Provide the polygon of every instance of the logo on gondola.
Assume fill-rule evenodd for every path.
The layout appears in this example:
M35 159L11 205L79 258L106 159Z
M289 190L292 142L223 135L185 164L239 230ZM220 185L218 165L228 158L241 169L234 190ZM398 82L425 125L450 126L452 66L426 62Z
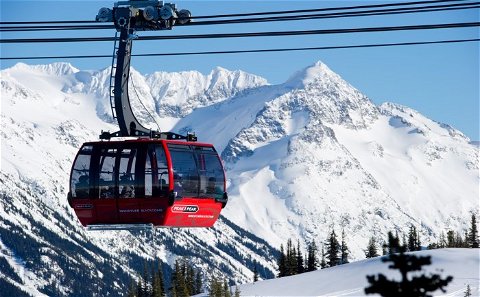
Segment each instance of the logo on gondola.
M199 209L199 207L195 205L174 205L176 206L172 206L172 212L179 213L196 213Z
M76 204L75 206L74 204L74 209L92 209L93 207L93 205L91 204Z

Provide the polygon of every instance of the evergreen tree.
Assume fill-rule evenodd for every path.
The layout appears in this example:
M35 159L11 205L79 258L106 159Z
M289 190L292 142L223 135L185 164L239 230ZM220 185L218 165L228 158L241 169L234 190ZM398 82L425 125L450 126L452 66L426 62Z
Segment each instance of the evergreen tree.
M457 247L456 245L455 234L453 230L448 230L447 233L447 246L448 248L452 248Z
M420 231L417 231L416 247L416 250L419 251L421 250L421 242L420 235Z
M254 269L253 267L253 274L254 272L253 278L253 282L257 282L258 280L259 274L258 276L257 263L255 259L253 262Z
M375 237L373 235L369 240L369 242L366 250L365 253L366 258L371 258L379 256L377 249Z
M224 279L223 286L223 296L226 297L231 297L230 288L227 283L227 281L228 280Z
M469 249L470 248L479 248L479 244L478 231L477 227L476 218L474 214L472 214L471 219L471 223L469 231L468 229L468 234L467 239Z
M382 254L383 256L388 255L388 244L385 242L383 242L382 247Z
M326 243L327 251L326 250L327 262L328 266L331 267L338 265L340 260L339 254L340 250L340 245L337 239L337 237L333 228L328 239Z
M186 261L184 261L185 269L184 269L186 274L185 277L185 282L189 296L195 294L195 273L194 269L192 265Z
M407 250L410 251L414 251L418 250L418 247L419 245L417 241L418 239L417 235L418 237L417 231L415 226L411 225L409 230L408 237Z
M405 248L405 250L408 249L408 243L405 235L403 232L402 237L402 242L400 246ZM397 236L398 238L398 234L397 232Z
M303 273L305 270L304 266L302 265L304 264L303 255L301 252L300 246L300 242L301 241L297 240L297 246L296 263L296 273L299 274Z
M282 244L281 243L280 250L279 259L277 260L278 270L279 270L278 277L282 277L287 275L286 272L287 271L286 264L286 255Z
M342 234L340 250L340 255L341 253L340 260L340 264L344 264L349 263L348 259L349 255L349 251L348 247L346 243L346 236L344 231L342 228Z
M322 249L321 254L322 258L321 259L320 265L322 269L327 267L326 256L325 249L324 251L324 246L322 243Z
M152 286L152 291L151 296L154 297L161 297L165 296L165 286L163 278L163 274L161 262L158 265L157 271L152 272L153 277L152 282L151 288Z
M127 295L129 297L137 297L137 287L136 282L132 279L134 278L132 278Z
M143 282L142 283L142 278L143 277L139 276L136 287L136 296L139 297L146 297L144 293Z
M306 269L307 272L317 270L318 266L317 249L317 247L315 241L312 241L308 246L307 250L307 254Z
M241 292L240 291L239 287L237 286L236 285L234 296L236 297L240 297Z
M443 248L447 247L447 243L445 235L446 234L442 231L440 235L439 240L437 244L437 248Z
M398 233L394 236L392 232L389 231L388 234L388 240L387 253L388 255L400 252L401 248L400 241L398 235Z
M139 297L147 297L150 295L150 291L149 284L150 283L148 271L148 265L145 261L144 263L143 274L141 278L141 284L140 293Z
M210 284L209 297L224 297L223 294L223 288L222 284L216 277L212 275L211 278Z
M202 293L203 283L202 276L200 270L198 270L196 271L195 284L195 290L194 295Z
M176 258L173 274L172 281L172 285L173 293L178 297L189 296L188 288L186 282L186 267L184 261L180 261Z
M472 296L472 294L471 289L469 284L467 284L466 290L464 294L464 297L468 297Z
M291 239L290 238L287 242L287 275L295 275L297 271L296 251L295 247L294 247Z
M465 240L463 239L461 234L458 232L456 232L455 237L455 242L456 246L460 248L464 248L467 247L466 244Z
M402 251L398 254L391 254L382 260L382 262L393 262L389 267L391 269L398 269L400 272L402 277L401 281L387 279L385 275L379 274L378 276L372 275L367 276L367 279L370 284L370 286L364 289L366 294L373 294L377 293L382 296L397 297L405 296L414 297L424 297L431 296L427 292L433 292L439 289L443 292L445 292L445 288L453 278L449 276L443 280L439 274L433 274L429 276L424 275L416 276L409 278L408 273L416 271L421 271L423 266L431 264L431 256L416 256L412 254L406 254Z

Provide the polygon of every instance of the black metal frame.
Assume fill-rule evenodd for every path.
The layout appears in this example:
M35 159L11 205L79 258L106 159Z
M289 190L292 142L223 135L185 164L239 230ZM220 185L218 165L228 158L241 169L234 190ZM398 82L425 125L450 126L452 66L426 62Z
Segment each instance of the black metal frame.
M128 89L128 83L130 76L130 66L132 50L132 42L135 37L135 30L170 30L175 23L173 17L169 19L150 20L146 20L138 6L142 4L140 1L130 1L126 2L118 2L111 12L111 17L117 30L120 34L118 42L118 51L114 53L117 57L114 79L114 86L113 90L114 100L112 108L115 112L114 118L116 117L120 130L112 133L102 131L99 138L103 140L109 140L114 137L126 137L130 136L156 138L162 139L196 141L197 137L193 134L182 135L171 132L163 132L151 130L143 126L136 118L131 107ZM147 4L156 4L157 9L162 7L163 3L152 1L146 1ZM123 5L127 4L127 7L118 7L119 4ZM174 8L174 5L168 3L168 6Z

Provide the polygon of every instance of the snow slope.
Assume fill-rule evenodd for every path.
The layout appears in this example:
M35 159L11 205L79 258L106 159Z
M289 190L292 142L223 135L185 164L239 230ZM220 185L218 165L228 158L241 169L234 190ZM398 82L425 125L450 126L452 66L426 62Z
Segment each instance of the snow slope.
M398 270L387 269L390 264L381 262L381 257L378 257L352 263L293 276L267 280L239 286L242 296L379 296L378 294L366 295L363 289L369 285L365 276L370 275L384 274L388 278L401 279ZM446 288L447 292L443 293L439 290L433 293L436 296L463 296L468 283L471 289L472 296L480 296L480 251L476 249L443 249L417 252L413 253L420 256L431 256L432 265L425 266L421 273L430 274L439 274L444 278L449 275L453 276L453 280Z

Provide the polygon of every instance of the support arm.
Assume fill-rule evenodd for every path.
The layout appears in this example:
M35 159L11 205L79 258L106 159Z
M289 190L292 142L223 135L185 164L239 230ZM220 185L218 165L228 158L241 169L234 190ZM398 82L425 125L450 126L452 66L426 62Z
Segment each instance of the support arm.
M114 108L120 131L114 133L104 132L100 135L100 139L109 139L113 137L144 136L152 138L185 139L194 141L197 138L193 135L184 136L170 132L162 133L158 131L153 131L141 125L135 116L131 107L128 90L128 84L130 73L130 64L132 49L132 41L135 31L140 30L150 31L157 30L169 30L176 22L184 24L190 21L191 15L188 10L176 11L175 5L169 4L154 0L147 0L145 1L123 1L116 3L114 9L101 8L97 16L97 21L105 22L109 22L113 21L116 28L120 33L117 52L115 54L117 59L114 77L113 97Z

